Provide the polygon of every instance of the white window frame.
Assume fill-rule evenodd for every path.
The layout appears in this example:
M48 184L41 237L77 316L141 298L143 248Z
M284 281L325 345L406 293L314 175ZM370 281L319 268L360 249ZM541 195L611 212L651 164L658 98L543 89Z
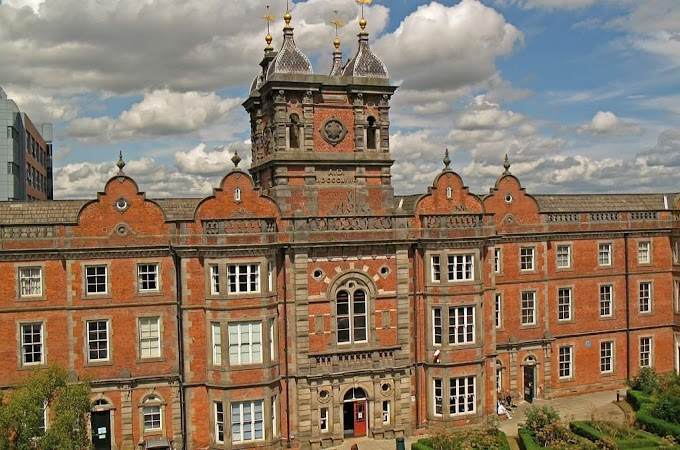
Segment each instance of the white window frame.
M320 418L319 423L320 431L323 432L328 432L329 430L329 408L325 407L321 407L323 408L320 408Z
M535 257L536 251L535 247L520 247L520 271L525 272L535 271Z
M459 345L472 344L476 342L475 316L476 312L474 306L461 306L459 307L449 307L448 312L448 341L449 345ZM461 329L463 338L461 340Z
M573 345L567 345L558 347L558 374L560 379L569 379L573 378Z
M443 410L444 406L443 401L443 394L444 388L443 383L443 379L439 378L433 378L433 415L440 418L443 414Z
M212 347L212 362L214 366L222 366L222 355L223 351L222 338L222 330L221 323L217 322L212 322L211 325Z
M432 327L433 345L437 346L441 346L443 343L443 324L442 307L432 307Z
M463 377L449 378L449 416L455 416L473 414L476 412L476 376L463 376Z
M138 290L140 293L155 292L159 292L160 288L159 277L159 267L158 263L137 263L137 274ZM151 283L155 287L148 287ZM146 283L147 287L145 287Z
M612 373L614 368L614 341L608 340L610 341L600 341L600 373Z
M236 443L262 441L265 439L265 422L264 417L265 413L263 400L254 400L242 402L232 402L230 407L232 438L232 443ZM256 429L259 422L261 425L261 437L256 437ZM245 422L245 416L244 411L249 408L250 422ZM239 410L238 421L236 421L234 411L236 407ZM249 426L251 437L249 438L244 437ZM258 419L256 410L259 405L261 417ZM238 434L233 431L238 427Z
M644 336L639 338L639 367L653 367L653 338L650 336Z
M470 281L474 280L475 265L474 262L474 254L449 254L447 257L447 278L449 282L453 282Z
M272 432L272 436L277 436L277 429L278 431L277 422L277 395L273 395L271 398L271 418Z
M145 401L142 407L143 433L160 431L163 429L163 409L159 399L156 397L151 397ZM147 416L150 417L150 427L147 427ZM156 415L158 419L157 422L158 426L153 426L156 422L155 417ZM149 402L158 402L158 404L152 404L148 405Z
M86 332L87 338L86 342L87 362L107 362L111 360L110 336L111 332L110 327L110 321L105 319L86 320ZM106 332L105 341L98 336L94 341L90 337L90 325L96 323L100 324L102 323L106 324ZM102 358L98 357L96 358L91 358L91 344L95 342L102 342L103 340L106 344L105 349L106 353L106 357ZM98 333L102 331L99 327L96 331ZM100 352L99 348L95 351Z
M267 265L268 285L268 291L270 292L274 292L274 265L272 261L267 261Z
M224 443L225 431L225 421L224 402L214 402L215 434L215 443Z
M108 266L104 265L89 265L85 267L85 285L86 295L104 295L108 294ZM98 278L103 276L103 284L104 290L102 291L97 290L91 291L91 287L98 289L102 284ZM103 268L103 274L98 271ZM92 269L95 273L89 273Z
M536 291L522 291L520 294L520 312L521 326L531 326L536 325L537 321ZM531 321L529 322L525 321L525 316L528 317L528 315L525 315L525 311L531 311ZM528 301L531 300L532 307L525 307L525 301ZM528 297L525 299L525 295Z
M42 297L43 290L42 267L36 266L30 267L19 267L19 296L22 298L31 298Z
M556 248L556 269L568 269L572 268L572 245L568 244L558 244ZM566 264L564 264L564 258L566 258ZM566 249L566 254L564 253L564 249Z
M599 286L599 313L600 317L612 317L614 308L614 284L604 284ZM603 311L608 307L608 313L604 314L603 315Z
M220 270L218 264L210 264L210 291L211 295L220 295Z
M342 288L335 293L336 311L336 329L337 343L340 345L348 345L354 343L363 343L368 342L369 330L369 314L370 310L369 303L369 291L365 286L361 285L354 288ZM341 292L347 293L347 314L339 314L339 304L344 302L340 302L338 297ZM364 339L357 339L357 330L363 330L364 335ZM348 328L340 328L340 322L347 319ZM357 318L363 318L363 327L356 326ZM363 312L357 312L357 306L363 303ZM357 298L357 294L360 290L363 294L363 300ZM341 339L340 333L348 333L347 339Z
M651 241L646 240L644 241L639 241L637 245L637 254L638 264L642 265L651 263Z
M674 295L675 312L680 314L680 279L674 279Z
M243 264L227 264L227 288L228 294L259 293L261 289L260 285L261 281L260 276L260 263L247 263ZM245 276L245 281L241 280ZM243 284L245 284L245 289L243 288Z
M430 259L431 265L431 282L441 282L441 255L436 255L431 255Z
M638 284L638 307L639 305L638 312L641 314L648 314L652 313L653 290L652 281L640 281Z
M675 239L673 242L673 264L678 265L680 265L680 239Z
M263 362L262 327L262 322L236 322L228 324L229 360L229 365L239 365L258 364ZM248 337L247 341L243 341L244 333Z
M612 266L613 254L613 245L610 241L605 243L598 243L598 266L603 267L608 267Z
M139 354L141 359L156 358L161 358L161 326L160 317L138 317L139 343ZM155 349L155 353L152 351Z
M276 342L275 335L275 318L268 318L269 339L269 343L270 359L272 361L276 360L276 351L275 346Z
M558 321L569 321L573 320L573 289L570 287L561 287L557 289L557 299Z
M36 366L45 364L45 354L44 323L39 322L20 323L21 345L21 366ZM32 361L27 361L28 355L32 356ZM39 361L34 360L36 355L39 355ZM39 341L34 341L33 339L37 335ZM31 338L30 342L26 339L29 335ZM38 327L37 334L34 327Z
M503 294L497 291L494 295L494 312L495 328L502 328L502 314Z
M383 400L382 403L382 423L383 425L388 424L391 422L391 404L390 400Z

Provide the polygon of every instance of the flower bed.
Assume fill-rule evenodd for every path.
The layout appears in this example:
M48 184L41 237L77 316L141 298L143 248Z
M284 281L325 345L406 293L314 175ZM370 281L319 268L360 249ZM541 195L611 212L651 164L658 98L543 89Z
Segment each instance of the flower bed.
M506 435L502 432L496 429L485 429L460 431L452 433L441 433L433 437L421 439L411 445L411 450L447 450L472 449L510 450Z
M578 421L570 423L570 428L573 432L598 444L600 448L637 449L664 447L668 448L669 443L658 437L650 433L627 426L610 422L597 421L593 422L589 421Z

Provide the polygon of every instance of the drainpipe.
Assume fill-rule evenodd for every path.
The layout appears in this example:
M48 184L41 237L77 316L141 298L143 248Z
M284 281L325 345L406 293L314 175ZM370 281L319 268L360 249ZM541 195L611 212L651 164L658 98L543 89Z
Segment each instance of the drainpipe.
M176 315L177 324L179 371L179 380L180 384L179 388L180 404L181 409L180 414L182 441L182 449L187 449L186 402L185 404L186 390L184 383L184 370L183 329L182 306L182 284L181 259L174 248L170 244L169 251L172 257L175 269L177 302Z
M413 258L413 288L414 310L414 354L415 358L414 371L414 377L416 396L416 429L419 429L421 424L420 409L420 401L421 401L419 377L419 336L418 332L419 328L419 313L418 315L419 304L417 299L418 287L418 257L417 244L412 244Z
M284 280L283 287L283 292L284 308L283 312L284 326L284 366L286 385L285 395L286 401L286 410L287 448L291 448L290 425L290 413L289 380L288 341L288 319L287 310L288 306L287 297L287 269L286 257L289 253L291 247L284 247L282 256L283 276Z
M627 351L626 366L626 379L630 379L630 360L631 356L630 347L630 303L629 280L629 265L628 234L624 232L624 249L625 271L624 269L625 277L625 284L626 316L626 347Z

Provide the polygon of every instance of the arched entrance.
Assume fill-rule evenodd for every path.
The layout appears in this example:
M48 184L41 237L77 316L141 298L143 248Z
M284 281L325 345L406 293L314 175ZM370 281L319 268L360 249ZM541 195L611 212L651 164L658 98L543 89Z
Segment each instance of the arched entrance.
M366 436L368 431L367 419L368 417L368 408L366 392L360 388L351 388L345 395L343 401L343 429L345 437L357 437Z
M91 437L93 448L96 450L110 450L112 447L112 427L111 422L112 408L110 403L104 399L98 399L94 401L91 413Z

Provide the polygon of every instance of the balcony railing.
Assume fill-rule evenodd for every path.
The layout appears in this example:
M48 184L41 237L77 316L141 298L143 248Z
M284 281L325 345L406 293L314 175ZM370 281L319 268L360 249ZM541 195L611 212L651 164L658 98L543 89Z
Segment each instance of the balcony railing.
M388 348L344 351L340 350L332 353L322 353L310 355L310 369L313 374L325 374L352 371L378 369L390 367L394 367L395 353L401 347L390 347Z

